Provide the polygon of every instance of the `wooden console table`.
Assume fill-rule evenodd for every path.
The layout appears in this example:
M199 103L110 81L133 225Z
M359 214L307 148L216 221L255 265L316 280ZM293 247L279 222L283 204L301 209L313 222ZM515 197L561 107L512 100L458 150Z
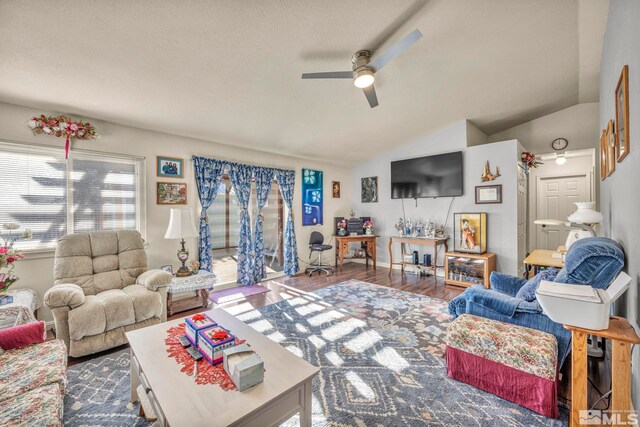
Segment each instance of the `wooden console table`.
M404 274L404 265L415 265L412 263L398 262L394 263L392 249L393 243L396 242L401 244L401 251L403 255L405 252L405 244L425 245L433 247L434 253L432 261L433 267L434 278L437 278L437 264L438 246L443 245L445 254L448 251L447 238L435 238L433 239L421 237L390 236L388 245L390 264L390 269L389 273L390 275L394 265L401 265L401 269Z
M609 328L605 330L590 330L568 325L563 326L572 332L571 371L571 407L570 426L574 427L580 426L580 411L588 411L587 394L587 335L597 336L610 339L612 343L612 369L611 415L620 417L619 421L626 425L628 415L632 414L633 408L631 401L631 344L640 344L640 338L626 319L621 317L612 316L609 323Z
M343 236L334 235L336 242L335 262L336 268L339 268L342 272L342 267L345 256L349 251L349 244L356 242L364 243L366 266L368 267L369 263L369 259L372 259L373 267L374 271L376 268L376 241L378 236L374 235L365 235Z

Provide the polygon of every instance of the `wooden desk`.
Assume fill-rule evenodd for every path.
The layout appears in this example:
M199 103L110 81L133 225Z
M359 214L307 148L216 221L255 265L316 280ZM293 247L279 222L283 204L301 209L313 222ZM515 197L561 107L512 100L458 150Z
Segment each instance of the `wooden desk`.
M445 254L448 251L447 238L435 238L433 239L420 237L393 236L389 238L388 250L389 248L390 269L389 273L390 275L394 265L401 265L401 269L404 274L404 265L415 265L412 263L398 262L394 263L393 258L392 247L394 242L401 244L401 251L403 255L405 252L405 244L425 245L432 246L434 251L434 254L432 259L434 278L437 278L437 262L438 246L443 245Z
M339 236L335 235L336 244L335 261L336 269L338 266L342 272L342 267L345 256L349 251L349 244L356 242L364 243L366 266L368 267L369 263L369 259L372 259L374 271L376 268L376 241L378 236L374 235Z
M559 254L559 252L550 250L536 249L527 256L523 262L525 266L525 278L529 278L529 277L532 266L536 275L539 271L540 267L549 267L564 268L564 262L562 257L558 258L553 257L554 254Z
M627 417L633 410L631 399L631 344L640 344L640 338L626 319L621 317L611 316L608 329L599 331L585 329L568 325L563 326L572 332L571 368L572 372L571 393L571 408L570 425L576 427L580 425L580 411L588 410L587 393L587 335L597 336L612 339L612 374L611 415L620 417L619 421L626 425Z

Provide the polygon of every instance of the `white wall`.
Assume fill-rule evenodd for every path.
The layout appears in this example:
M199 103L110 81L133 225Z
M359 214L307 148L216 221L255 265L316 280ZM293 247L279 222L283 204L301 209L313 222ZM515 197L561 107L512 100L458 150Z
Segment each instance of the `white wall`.
M103 122L88 118L102 136L99 140L74 142L74 147L107 152L146 156L146 194L148 258L150 267L154 268L164 264L178 264L175 255L178 245L176 241L163 239L167 226L170 207L156 205L156 154L185 158L185 174L182 180L171 181L188 183L188 207L192 208L195 216L199 216L199 205L191 160L192 154L267 166L295 169L297 173L294 206L298 251L303 260L308 250L308 242L311 231L318 230L327 236L333 232L332 217L348 211L351 198L351 175L346 167L272 154L206 141L187 138ZM40 115L43 111L0 103L0 140L42 144L62 147L63 140L45 135L33 136L25 122L35 115ZM324 171L324 226L301 226L301 211L300 170L305 167ZM37 290L41 298L53 282L53 253L43 257L27 256L26 260L17 263L15 272L20 278L15 287L28 287ZM342 193L340 200L331 198L331 181L341 181ZM192 238L187 244L193 254L197 252L197 242ZM45 320L52 319L48 310L42 309L40 317ZM74 119L88 119L83 117L73 115Z
M517 275L517 219L515 213L517 209L517 162L519 155L519 144L516 140L467 147L469 122L462 121L453 125L383 153L368 161L360 163L353 168L352 176L353 200L352 206L358 216L371 216L376 225L375 232L383 237L377 240L378 261L382 264L389 262L388 251L388 236L397 235L394 225L403 214L402 200L391 199L390 168L391 161L461 150L463 151L464 176L464 196L454 198L421 199L415 200L404 200L404 209L407 219L433 220L438 223L447 222L448 234L452 235L453 212L488 212L488 250L497 254L498 270ZM498 165L502 176L492 183L503 185L503 204L475 205L475 186L482 184L480 179L485 160L490 160L493 171ZM379 201L375 203L361 203L359 195L362 177L378 176L378 187ZM471 139L476 140L481 136L476 128ZM399 248L395 248L393 257L397 260L400 256ZM451 213L447 221L446 214L451 202ZM450 251L454 245L450 239ZM443 263L440 256L439 264Z
M598 103L582 103L559 111L489 136L487 141L492 142L514 139L518 139L527 150L539 154L552 152L551 143L556 138L564 138L569 141L568 150L576 150L595 147L599 145L598 111Z
M616 240L623 246L626 256L625 270L633 279L631 287L616 305L618 313L628 318L636 330L640 330L640 320L638 315L640 308L638 284L640 280L640 240L637 233L638 215L640 211L640 196L638 192L638 182L640 182L640 102L640 50L637 45L640 38L640 2L636 0L617 0L610 3L601 63L600 82L600 104L599 127L604 128L609 120L615 118L614 93L623 65L629 65L629 105L630 119L627 125L630 132L630 153L621 163L617 163L615 172L600 184L600 202L604 220L602 229L605 235ZM640 409L640 352L636 346L633 358L633 400L636 410Z

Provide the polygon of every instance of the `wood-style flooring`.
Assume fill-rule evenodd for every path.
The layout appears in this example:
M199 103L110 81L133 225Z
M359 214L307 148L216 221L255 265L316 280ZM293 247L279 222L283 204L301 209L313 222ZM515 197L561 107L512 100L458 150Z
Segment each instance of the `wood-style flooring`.
M374 270L371 266L367 268L363 265L358 263L345 263L343 270L327 276L323 273L319 275L315 274L311 277L305 274L300 274L293 277L284 277L260 283L264 286L269 288L271 292L255 295L218 305L233 311L242 312L281 301L284 295L293 291L310 292L335 284L354 279L405 291L442 299L449 301L464 291L464 288L445 284L441 277L436 280L432 277L421 278L411 273L402 274L399 270L393 270L389 275L389 269L381 266ZM589 358L588 370L590 379L593 383L589 388L589 399L590 405L596 402L600 396L595 389L596 386L602 393L606 393L610 388L610 351L606 359L597 359ZM559 390L560 401L570 407L570 359L563 366ZM202 306L189 310L174 314L169 320L183 317L203 311ZM77 359L69 358L69 367L99 355L94 355ZM197 304L194 297L193 303L187 299L181 300L179 304ZM596 408L603 409L607 406L605 400L599 403ZM124 348L120 347L110 351L98 354L101 355ZM217 306L211 303L210 308Z

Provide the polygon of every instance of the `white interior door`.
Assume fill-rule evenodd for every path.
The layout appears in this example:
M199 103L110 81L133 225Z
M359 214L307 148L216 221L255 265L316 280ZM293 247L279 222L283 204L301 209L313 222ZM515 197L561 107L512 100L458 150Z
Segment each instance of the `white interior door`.
M537 219L554 219L566 221L567 217L576 210L575 202L592 201L591 196L589 174L559 177L539 177L537 184ZM564 245L570 228L563 226L546 226L536 225L537 248L554 250L559 246Z

